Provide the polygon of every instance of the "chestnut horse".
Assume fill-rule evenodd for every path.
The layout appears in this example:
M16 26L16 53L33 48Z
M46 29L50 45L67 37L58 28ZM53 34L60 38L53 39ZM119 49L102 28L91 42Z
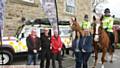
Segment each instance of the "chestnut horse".
M109 53L111 58L110 59L110 63L112 63L113 55L115 49L110 46L113 44L110 43L111 41L107 33L103 28L102 22L102 18L98 19L96 19L95 15L93 18L94 27L93 25L94 33L93 32L94 35L94 39L93 43L95 55L95 62L93 68L95 68L96 64L97 64L98 56L98 49L100 48L102 51L102 59L101 57L102 64L101 68L104 68L104 64L106 61L105 56L106 58L107 49ZM114 42L115 46L116 47L117 47L117 43L118 41L117 37L118 37L117 33L114 29L114 35L115 39L114 37L115 43Z
M98 57L98 50L101 49L102 51L102 59L101 57L102 64L101 68L104 68L104 64L106 60L105 59L107 51L108 49L109 51L109 55L110 53L111 58L110 62L112 62L113 54L114 49L110 47L110 41L109 37L107 33L102 27L102 20L98 19L97 20L94 16L93 20L94 18L94 25L93 30L94 32L93 33L94 35L93 36L94 38L93 43L95 55L95 62L93 68L95 68L97 63ZM72 30L80 32L80 33L83 37L84 33L83 30L82 30L77 22L73 22L71 27L72 29Z
M95 68L97 63L98 57L98 50L101 49L102 51L102 58L101 59L102 63L102 67L100 68L104 68L105 59L107 50L109 47L110 40L108 35L106 31L102 28L102 20L98 19L97 20L94 16L93 18L93 22L94 26L93 24L94 34L93 32L94 36L93 34L94 39L93 43L95 55L95 62L93 68ZM111 53L112 55L112 52L110 48Z

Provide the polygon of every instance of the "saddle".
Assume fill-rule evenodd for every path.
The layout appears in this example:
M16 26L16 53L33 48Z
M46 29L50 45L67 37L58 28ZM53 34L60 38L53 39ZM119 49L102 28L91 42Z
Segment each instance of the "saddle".
M118 39L118 32L115 30L113 30L113 38L114 42L112 43L114 43L114 47L117 47ZM107 34L109 33L107 32L106 30ZM111 37L109 36L108 34L109 38Z

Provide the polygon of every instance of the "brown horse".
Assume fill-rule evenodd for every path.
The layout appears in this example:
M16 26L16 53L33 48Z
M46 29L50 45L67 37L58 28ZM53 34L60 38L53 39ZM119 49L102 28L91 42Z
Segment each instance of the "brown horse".
M109 48L110 41L109 37L107 33L102 27L102 20L98 19L97 20L94 16L94 27L93 28L94 34L93 38L94 37L93 43L95 55L95 62L93 68L95 68L97 63L98 57L98 53L99 47L102 51L102 56L101 60L102 62L102 66L100 67L104 68L104 64L106 60L105 59L107 51L108 48L109 50L109 52L111 56L111 60L110 60L112 63L113 54L113 50L115 49ZM84 36L84 31L80 28L79 23L75 22L73 22L71 27L72 29L72 30L80 32L81 35Z
M97 63L98 57L98 50L99 48L102 49L102 59L101 57L102 65L103 68L103 64L105 63L105 58L107 50L109 47L109 45L110 41L108 36L106 32L102 27L102 21L100 19L96 19L95 17L93 18L94 22L94 27L93 25L94 33L94 37L93 35L94 39L93 43L95 55L95 62L93 68L95 68Z
M104 68L104 64L106 60L105 59L107 51L108 50L111 57L110 62L112 63L113 54L114 50L115 49L110 46L110 42L111 42L107 33L103 28L102 25L102 19L97 19L94 17L93 16L94 25L93 30L94 28L94 39L93 43L95 55L95 62L93 68L95 68L96 64L97 64L98 56L98 49L100 48L102 51L102 59L101 57L102 64L101 68ZM116 34L116 33L115 32L115 34ZM116 40L116 37L115 38Z
M84 34L84 32L80 27L79 23L76 21L72 20L71 29L73 29L71 30L81 33L79 34L83 36Z

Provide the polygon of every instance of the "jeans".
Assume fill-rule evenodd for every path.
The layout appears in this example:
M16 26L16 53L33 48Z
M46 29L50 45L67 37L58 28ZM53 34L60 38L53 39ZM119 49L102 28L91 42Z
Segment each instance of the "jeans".
M38 59L38 54L28 54L28 60L27 65L31 65L32 63L32 61L35 66Z
M75 68L81 68L82 63L83 64L83 68L88 68L88 67L87 63L91 54L91 52L83 52L85 53L81 52L75 52L75 56L76 60L74 61L76 61L76 65Z
M56 68L55 60L57 60L59 65L59 68L62 68L62 58L60 53L56 54L53 54L52 52L52 64L53 68Z

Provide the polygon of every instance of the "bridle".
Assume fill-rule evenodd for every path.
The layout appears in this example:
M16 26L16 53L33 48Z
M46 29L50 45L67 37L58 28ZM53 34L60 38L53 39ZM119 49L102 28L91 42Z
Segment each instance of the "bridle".
M94 28L94 35L93 33L94 37L94 41L99 42L100 39L99 39L101 35L101 31L100 33L99 31L101 24L99 23L95 23Z

